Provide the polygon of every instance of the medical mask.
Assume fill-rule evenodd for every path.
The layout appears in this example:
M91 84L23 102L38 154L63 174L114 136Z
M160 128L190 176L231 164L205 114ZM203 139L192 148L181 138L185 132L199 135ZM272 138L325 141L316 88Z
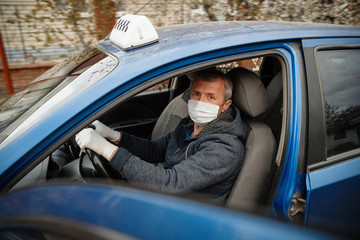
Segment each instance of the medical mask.
M200 126L203 126L215 119L217 118L217 116L220 106L213 104L195 100L190 99L188 102L188 110L190 118L197 124Z

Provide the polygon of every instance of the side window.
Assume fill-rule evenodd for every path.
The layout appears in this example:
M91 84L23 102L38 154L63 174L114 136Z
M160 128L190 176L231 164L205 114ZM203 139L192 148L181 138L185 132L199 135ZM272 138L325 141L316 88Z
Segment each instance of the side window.
M166 80L162 82L158 84L157 84L154 86L148 89L149 90L159 89L168 88L169 86L170 80Z
M317 52L317 57L322 84L324 107L326 117L327 137L327 157L329 157L349 151L360 147L360 60L360 49L344 49L340 50L325 50Z

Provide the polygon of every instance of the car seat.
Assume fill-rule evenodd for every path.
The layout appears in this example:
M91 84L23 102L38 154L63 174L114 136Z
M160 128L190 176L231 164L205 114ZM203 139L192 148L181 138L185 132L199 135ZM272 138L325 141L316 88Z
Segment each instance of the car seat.
M280 62L278 58L274 56L267 56L263 59L259 74L265 87L268 99L269 109L267 113L262 116L265 122L272 130L277 143L279 142L280 138L282 122L283 106L283 99L282 68Z
M175 129L181 119L185 118L188 114L187 102L189 98L189 89L187 89L181 94L174 98L166 107L161 114L156 123L153 130L151 138L153 140L155 140L166 135Z
M265 201L264 196L267 192L267 182L273 160L275 155L276 145L274 137L270 128L260 120L258 118L268 110L268 102L265 89L258 75L244 68L239 68L229 71L227 74L234 83L233 98L233 102L242 112L244 120L249 124L250 129L245 145L245 153L244 162L226 204L229 208L238 208L254 206ZM160 137L167 132L172 131L171 127L175 127L182 117L188 116L187 107L187 101L189 97L189 91L187 91L172 100L162 113L154 129L153 138Z
M271 171L271 167L274 160L276 149L276 142L271 129L258 117L267 112L268 108L268 101L266 91L259 76L255 73L244 68L237 68L226 73L232 80L234 85L233 92L233 103L241 110L243 119L248 123L250 130L245 145L245 155L243 165L234 184L233 188L226 202L227 207L235 209L240 209L257 207L261 204L266 202L266 195L269 187L268 178Z

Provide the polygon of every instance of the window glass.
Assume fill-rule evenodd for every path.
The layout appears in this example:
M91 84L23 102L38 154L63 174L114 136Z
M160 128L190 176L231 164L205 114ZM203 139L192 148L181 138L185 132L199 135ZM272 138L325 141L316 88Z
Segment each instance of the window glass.
M170 80L166 80L162 82L158 84L157 84L154 86L148 89L149 90L159 89L168 88L169 86L169 84Z
M56 65L30 83L25 88L11 96L0 105L0 143L5 139L33 113L37 110L48 100L67 86L82 73L97 62L106 57L106 55L100 52L100 50L92 46L90 46L69 57L62 62Z
M240 60L222 64L216 66L217 68L218 69L225 73L229 71L234 68L242 67L252 71L256 73L259 73L260 68L263 58L264 57L256 57L258 58L254 58L244 59Z
M4 231L0 232L0 238L6 240L70 240L74 238L69 238L54 234L50 233L40 232L42 231L30 230L11 230L7 231Z
M359 148L360 144L359 134L360 124L360 49L349 49L345 50L333 50L319 51L317 55L322 84L324 101L324 106L326 118L327 134L327 157L335 155Z

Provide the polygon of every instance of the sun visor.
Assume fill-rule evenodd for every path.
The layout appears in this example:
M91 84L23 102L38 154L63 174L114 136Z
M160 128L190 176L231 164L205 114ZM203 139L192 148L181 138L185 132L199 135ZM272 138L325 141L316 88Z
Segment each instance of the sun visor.
M118 20L114 26L110 35L110 41L117 45L125 50L131 49L146 45L159 41L158 35L154 27L146 16L126 14Z

